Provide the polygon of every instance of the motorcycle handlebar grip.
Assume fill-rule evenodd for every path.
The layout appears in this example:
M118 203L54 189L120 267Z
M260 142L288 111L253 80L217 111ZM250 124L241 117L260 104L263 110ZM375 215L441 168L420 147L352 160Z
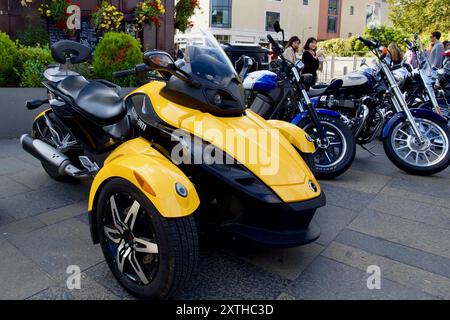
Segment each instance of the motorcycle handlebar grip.
M357 38L367 46L370 47L375 47L373 48L377 47L376 43L370 40L364 38L360 36Z
M267 37L269 41L272 45L276 45L276 43L272 36L269 34L268 33Z
M136 71L133 69L128 70L118 71L113 73L113 77L117 78L122 77L124 77L136 74Z

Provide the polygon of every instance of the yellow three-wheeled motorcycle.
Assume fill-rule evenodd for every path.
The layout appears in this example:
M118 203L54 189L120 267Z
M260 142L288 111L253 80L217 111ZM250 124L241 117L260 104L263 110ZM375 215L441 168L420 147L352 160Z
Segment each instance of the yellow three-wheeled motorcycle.
M51 106L34 120L32 135L22 135L21 142L24 149L39 159L48 175L59 180L93 177L88 207L92 236L95 243L100 243L108 265L120 284L137 297L160 299L172 297L189 278L195 268L199 253L199 231L212 231L217 235L272 247L291 247L310 243L318 238L320 231L312 219L316 209L325 205L325 197L308 164L313 165L314 144L303 130L286 122L267 121L245 108L243 86L231 63L213 36L204 32L188 34L184 59L176 62L165 52L153 51L144 54L145 63L130 70L117 72L116 77L159 72L160 77L137 89L124 98L120 98L120 88L105 80L89 81L67 68L71 64L83 62L89 58L90 50L76 42L62 41L52 47L53 58L61 64L46 70L44 84L49 91L48 99L29 101L26 106L32 110L46 103Z

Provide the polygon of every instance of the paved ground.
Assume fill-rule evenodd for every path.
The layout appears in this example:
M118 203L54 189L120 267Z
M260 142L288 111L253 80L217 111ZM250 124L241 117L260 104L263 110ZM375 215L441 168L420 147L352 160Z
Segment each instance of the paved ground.
M317 219L322 228L322 237L314 244L290 250L268 250L261 253L239 251L227 248L203 248L198 273L188 287L180 293L179 298L222 299L450 299L450 170L431 178L413 177L400 172L388 161L379 145L374 149L381 155L373 158L365 151L359 150L353 169L336 181L323 183L329 204L318 212ZM100 248L91 244L85 211L89 185L82 182L74 185L55 183L47 177L37 162L20 150L17 140L0 140L0 299L130 299L113 278L103 260ZM66 269L68 265L80 265L82 272L82 290L69 291L66 286ZM378 265L382 271L381 290L368 290L366 284L368 276L367 267L371 265Z

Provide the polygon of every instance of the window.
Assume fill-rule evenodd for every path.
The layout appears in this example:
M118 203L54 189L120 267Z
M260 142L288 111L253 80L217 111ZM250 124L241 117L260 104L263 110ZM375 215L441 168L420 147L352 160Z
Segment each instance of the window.
M329 0L329 6L328 10L329 14L337 14L338 10L338 0Z
M308 6L309 2L308 0L303 0L303 4L304 6Z
M280 13L274 12L266 12L266 31L274 31L274 30L273 26L276 21L280 21Z
M330 33L336 33L337 31L337 17L335 16L328 16L327 23L327 32Z
M355 10L354 6L350 6L350 15L354 15L354 8Z
M231 38L231 36L229 35L215 35L215 37L218 41L220 43L229 43Z
M231 28L231 20L232 4L232 0L211 0L211 27L222 28Z

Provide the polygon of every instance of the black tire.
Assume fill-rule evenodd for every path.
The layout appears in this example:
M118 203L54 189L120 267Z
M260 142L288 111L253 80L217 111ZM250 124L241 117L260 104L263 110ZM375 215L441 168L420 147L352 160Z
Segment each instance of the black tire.
M162 300L171 298L181 289L190 278L196 267L199 254L199 244L196 224L193 216L170 219L162 217L147 197L131 183L123 179L117 178L108 181L101 191L97 202L96 213L97 231L104 256L110 269L118 281L129 293L138 298ZM143 209L140 220L136 220L135 227L132 231L140 228L142 232L149 232L153 227L154 240L158 247L158 253L152 258L155 263L152 280L147 284L137 283L128 276L120 271L116 262L116 258L111 249L111 242L105 234L104 230L107 214L111 214L111 210L108 204L112 195L118 196L121 194L128 195L137 201ZM145 268L145 255L141 263Z
M316 175L316 168L314 158L314 154L308 153L301 153L301 155L303 159L308 166L311 171L312 172L315 177Z
M339 134L346 144L345 153L339 161L329 166L322 166L318 164L318 158L320 155L321 150L315 142L317 150L315 154L315 174L317 178L324 180L328 180L336 178L346 172L351 166L355 158L356 152L356 143L352 132L349 127L344 124L341 120L324 115L320 115L319 119L322 125L327 129ZM297 125L303 129L316 141L317 137L317 134L309 117L306 117Z
M395 132L398 128L406 123L406 119L400 119L392 125L387 134L387 137L383 140L383 144L386 155L392 162L395 165L402 170L413 175L426 176L438 173L446 169L450 164L450 127L443 123L438 123L434 121L432 117L426 116L421 116L419 117L415 117L416 120L421 120L428 121L440 128L445 135L447 140L447 150L442 152L442 159L435 164L428 166L419 166L413 165L404 160L405 158L400 157L394 149L393 142Z

